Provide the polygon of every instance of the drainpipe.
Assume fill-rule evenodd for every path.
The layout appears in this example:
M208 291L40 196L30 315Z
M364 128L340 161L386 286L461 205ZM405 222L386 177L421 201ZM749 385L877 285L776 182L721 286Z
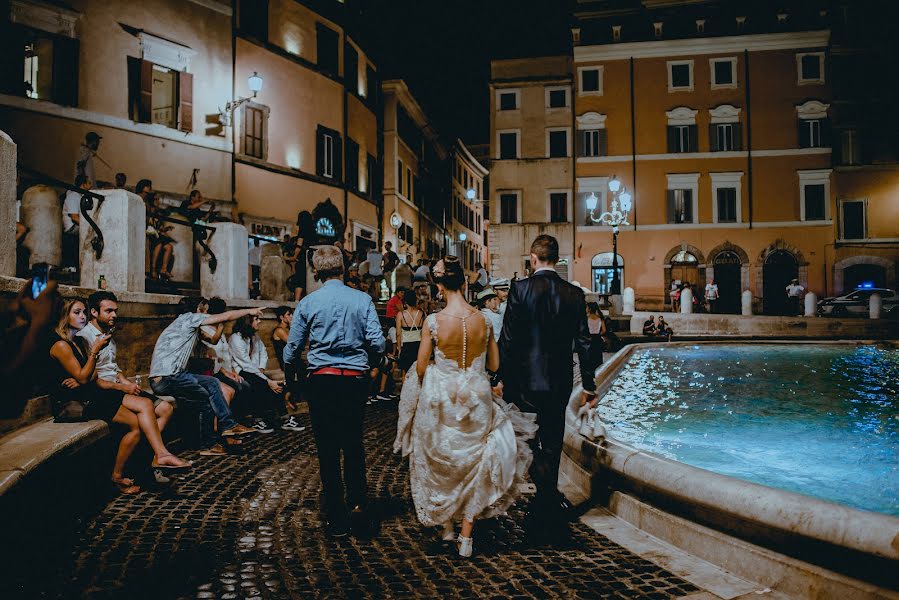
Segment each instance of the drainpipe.
M232 150L230 157L230 168L231 200L235 207L231 209L236 210L236 164L235 160L236 154L236 140L234 118L232 113L229 120L231 131ZM231 96L232 100L236 97L236 59L237 33L236 16L237 18L236 1L232 15L232 32L231 39L232 61L232 92Z
M633 213L633 223L635 232L637 228L637 173L636 150L636 127L635 104L635 86L634 77L635 67L634 58L630 57L630 96L631 118L632 156L632 176L634 192L633 193L634 202L632 203Z
M341 242L345 244L345 233L349 224L348 203L349 187L346 181L346 160L344 160L346 156L347 141L349 140L348 131L348 92L346 82L346 73L344 73L343 90L343 133L344 141L342 145L342 156L340 158L343 162L343 168L341 172L344 181L342 182L344 201L344 231L341 235ZM358 165L358 152L356 158ZM358 167L357 169L357 180L358 178Z
M751 119L751 101L750 88L749 65L749 51L744 49L744 68L745 90L746 118L746 133L747 157L747 177L748 215L749 229L753 229L753 171L751 138L752 134Z
M578 259L577 250L577 224L578 220L576 212L577 178L576 164L578 143L577 142L578 131L577 129L574 94L576 80L572 80L571 92L572 96L571 101L571 125L574 138L571 142L572 154L571 170L572 174L572 252L572 260L569 271L569 278L573 278L574 266Z

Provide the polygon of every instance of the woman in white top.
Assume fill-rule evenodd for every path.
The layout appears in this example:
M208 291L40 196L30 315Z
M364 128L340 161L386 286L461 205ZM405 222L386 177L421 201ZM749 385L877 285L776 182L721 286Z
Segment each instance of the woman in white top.
M282 398L283 382L268 378L264 372L268 362L268 354L264 343L257 333L262 319L258 316L248 315L239 319L235 323L229 343L233 365L239 376L250 384L251 403L248 410L258 417L264 412L270 417L276 417L283 413L284 403ZM253 427L264 433L271 433L272 429L261 419L257 419Z
M591 341L590 350L591 359L592 363L598 366L603 363L604 342L602 337L606 332L605 321L598 303L594 302L589 302L586 306L588 327Z

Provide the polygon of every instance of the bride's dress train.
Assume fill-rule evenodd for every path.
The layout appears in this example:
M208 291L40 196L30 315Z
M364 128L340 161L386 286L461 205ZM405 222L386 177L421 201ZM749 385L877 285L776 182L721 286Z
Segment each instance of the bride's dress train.
M486 349L466 368L461 368L456 360L445 356L437 344L437 318L432 314L426 320L435 344L435 362L428 366L421 385L414 364L409 370L403 385L399 406L398 429L394 450L410 457L411 492L419 520L426 526L444 525L454 521L482 519L504 514L520 495L520 484L524 483L533 456L527 442L537 431L535 415L522 413L514 406L493 395L485 367ZM488 335L493 335L487 322Z

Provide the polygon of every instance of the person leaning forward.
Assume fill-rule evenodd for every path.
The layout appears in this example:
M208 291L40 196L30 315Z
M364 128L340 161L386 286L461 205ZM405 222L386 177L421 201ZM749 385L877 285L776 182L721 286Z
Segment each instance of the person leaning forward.
M326 531L333 536L344 536L352 528L354 535L367 531L365 458L363 443L363 419L369 381L367 375L370 369L378 364L385 349L385 341L374 305L369 295L346 286L343 281L343 257L340 249L326 245L316 250L312 259L314 271L323 284L320 289L302 299L295 311L283 357L286 364L300 368L301 355L308 340L308 400L323 489L323 510L326 520ZM343 455L343 473L340 465L341 451Z

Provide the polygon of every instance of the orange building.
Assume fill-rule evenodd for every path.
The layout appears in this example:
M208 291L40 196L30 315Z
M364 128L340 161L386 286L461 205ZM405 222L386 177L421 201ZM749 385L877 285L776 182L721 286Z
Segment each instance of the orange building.
M665 11L609 12L583 7L574 35L574 109L576 125L575 262L572 278L607 294L612 272L610 227L595 222L614 199L607 182L616 177L632 196L633 207L617 241L622 287L634 287L639 307L655 310L669 304L672 284L690 282L701 296L706 283L715 278L721 292L720 310L739 313L741 291L751 290L756 310L776 314L785 310L785 288L792 278L820 296L844 291L840 261L846 253L835 245L844 227L857 229L858 211L849 216L844 199L869 195L866 236L887 238L899 231L895 199L896 177L880 177L872 188L868 177L834 179L832 152L833 98L828 51L830 36L827 12L727 17L704 6L671 8L667 2ZM885 268L882 285L895 284L895 249L891 259L878 252L878 264ZM591 217L587 199L597 204ZM661 3L643 2L649 10Z

